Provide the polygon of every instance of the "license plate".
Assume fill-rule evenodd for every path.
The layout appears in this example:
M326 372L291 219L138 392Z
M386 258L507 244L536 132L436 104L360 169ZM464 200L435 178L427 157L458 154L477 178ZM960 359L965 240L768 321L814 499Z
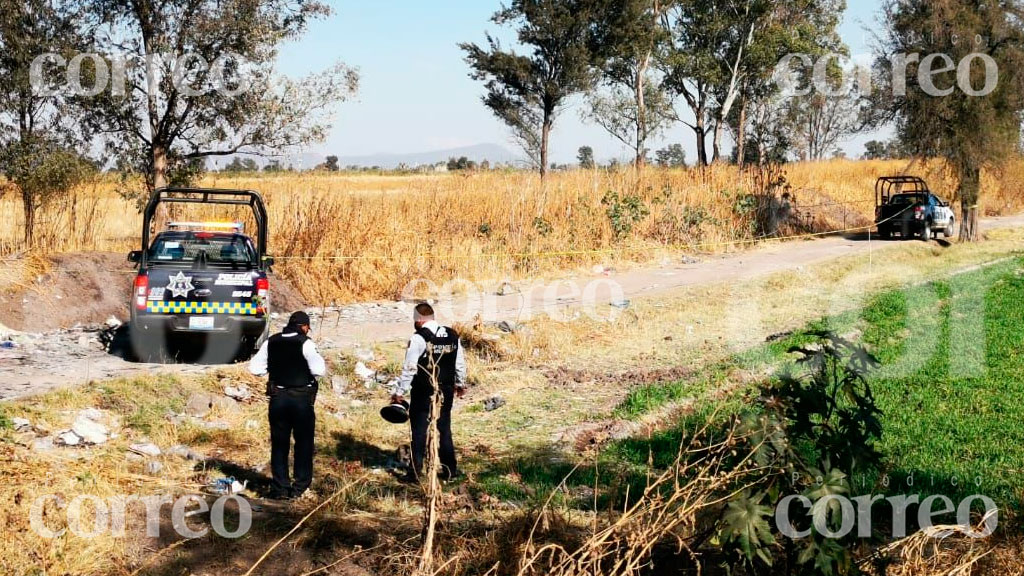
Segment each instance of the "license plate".
M194 330L214 330L214 316L202 316L200 317L189 317L189 329Z

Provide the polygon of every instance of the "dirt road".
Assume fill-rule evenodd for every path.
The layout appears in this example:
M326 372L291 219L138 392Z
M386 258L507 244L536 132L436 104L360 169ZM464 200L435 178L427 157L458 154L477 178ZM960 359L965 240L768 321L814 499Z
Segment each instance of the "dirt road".
M886 249L901 242L870 240L864 235L786 242L770 242L745 252L698 261L692 259L628 271L596 270L591 274L567 277L557 281L504 287L485 286L453 298L440 298L437 306L442 317L450 321L453 317L468 320L478 315L484 321L520 321L543 314L571 314L585 304L607 310L609 303L625 305L622 301L663 295L684 287L741 281L779 272L799 269L843 256L878 253L882 258ZM13 333L14 348L0 348L0 400L32 395L63 386L74 386L88 381L122 377L143 373L200 373L214 367L191 364L148 364L129 362L122 354L110 352L105 344L117 336L117 328L92 326L37 334ZM321 349L332 350L406 338L411 331L410 304L403 302L360 304L324 310L311 310ZM984 229L1024 227L1024 215L983 220ZM0 326L0 341L4 341L4 332L12 332Z

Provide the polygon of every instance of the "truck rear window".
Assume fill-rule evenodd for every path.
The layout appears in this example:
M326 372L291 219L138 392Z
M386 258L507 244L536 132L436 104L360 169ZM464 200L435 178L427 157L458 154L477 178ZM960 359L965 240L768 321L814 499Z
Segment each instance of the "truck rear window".
M204 253L208 264L255 264L256 259L255 254L249 242L244 236L230 235L215 235L199 233L189 233L170 236L160 236L154 242L149 253L149 261L157 263L193 262L197 260Z
M892 204L898 204L902 205L907 204L926 203L926 196L921 194L898 194L900 195L893 196L889 203Z

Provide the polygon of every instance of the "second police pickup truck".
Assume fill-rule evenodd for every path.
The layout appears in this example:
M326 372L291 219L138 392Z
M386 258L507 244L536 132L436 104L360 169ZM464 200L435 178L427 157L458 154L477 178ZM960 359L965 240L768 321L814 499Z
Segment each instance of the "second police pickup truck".
M876 184L875 207L875 220L879 237L888 238L898 233L902 239L908 239L918 235L923 240L927 241L940 232L947 238L953 235L955 223L955 216L948 203L935 196L922 178L907 176L881 177Z

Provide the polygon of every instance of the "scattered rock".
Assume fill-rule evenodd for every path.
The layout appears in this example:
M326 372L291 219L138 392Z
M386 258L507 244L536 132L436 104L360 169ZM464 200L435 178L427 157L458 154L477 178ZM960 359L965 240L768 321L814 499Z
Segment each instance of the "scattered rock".
M365 406L365 402L358 400L355 399L351 400L350 405L353 408L359 408Z
M681 263L687 265L693 265L701 263L701 260L692 256L684 255L681 259Z
M146 463L145 469L147 474L153 475L157 475L162 471L163 467L162 463L156 460L151 460Z
M354 372L356 375L364 380L369 380L373 379L376 373L372 370L367 367L364 363L360 361L355 365Z
M484 410L488 412L494 411L504 406L506 402L503 397L499 395L496 395L491 397L484 400L483 403Z
M259 422L255 420L247 420L245 424L246 431L247 430L253 430L259 427Z
M31 429L31 423L27 418L16 417L11 419L12 424L15 431L26 431Z
M76 446L81 444L82 440L79 436L70 430L59 433L57 437L57 441L61 444L67 446Z
M128 447L131 452L150 457L155 457L160 456L162 452L159 447L151 442L140 443L132 444Z
M336 395L340 395L344 394L348 386L348 382L346 378L342 376L338 375L333 375L331 378L331 383L332 389Z
M504 281L500 286L496 293L497 295L502 296L517 294L520 292L516 286L509 281Z
M50 436L39 438L33 440L30 447L32 451L39 452L44 452L51 451L55 448L54 437Z
M106 320L105 325L110 328L116 328L121 327L122 323L119 319L114 316L111 316Z
M231 414L239 413L240 409L235 401L225 396L215 396L204 393L193 393L186 402L185 414L198 418L202 418L208 415L215 406L219 411Z
M110 432L108 428L95 420L102 419L102 413L94 409L81 411L72 425L71 431L79 438L87 444L102 444L108 441L110 437Z
M196 452L184 445L178 444L169 448L167 452L172 455L194 461L202 461L207 459L203 454Z
M373 362L375 359L375 355L372 350L356 349L354 355L356 359L362 362L367 363Z
M225 395L239 402L244 402L252 398L252 393L248 388L243 385L236 386L226 385L224 388Z
M501 321L497 323L497 328L502 332L510 334L520 332L524 328L523 325L519 324L515 322L505 321Z
M208 422L201 422L200 426L207 430L230 430L230 424L225 421L221 420L215 420Z
M143 455L132 452L129 452L125 455L125 459L130 462L140 463L145 461L147 459Z

